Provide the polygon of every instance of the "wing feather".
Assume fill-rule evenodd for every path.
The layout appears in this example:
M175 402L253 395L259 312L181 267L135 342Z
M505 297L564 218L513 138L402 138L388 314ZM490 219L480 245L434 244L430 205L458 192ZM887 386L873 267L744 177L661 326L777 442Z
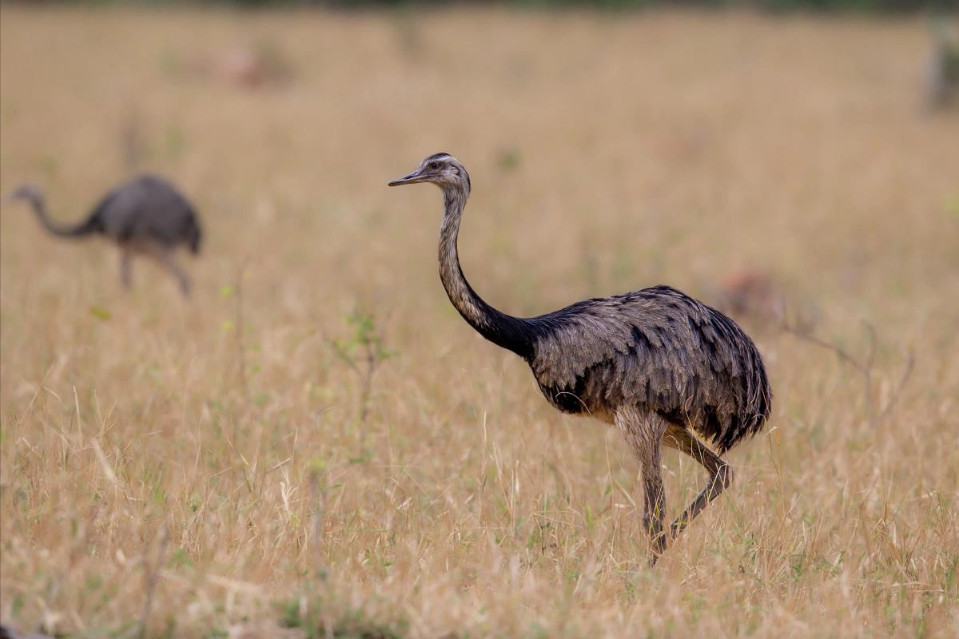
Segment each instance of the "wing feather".
M768 413L769 387L758 351L744 332L727 317L670 287L657 287L610 298L587 300L549 314L528 320L536 335L529 364L545 396L556 406L569 412L602 411L612 406L633 405L661 414L672 420L687 423L725 449L742 435L741 429L758 430Z

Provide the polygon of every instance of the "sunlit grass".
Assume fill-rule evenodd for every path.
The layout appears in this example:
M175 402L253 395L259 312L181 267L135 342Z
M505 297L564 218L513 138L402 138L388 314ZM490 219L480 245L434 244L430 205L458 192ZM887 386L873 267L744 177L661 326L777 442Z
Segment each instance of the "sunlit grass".
M82 636L196 636L538 637L643 636L953 636L959 628L959 367L959 230L955 116L926 117L921 110L922 22L757 18L744 15L560 15L460 10L433 15L32 10L4 7L0 24L0 194L28 179L46 187L55 218L75 220L127 172L129 127L135 125L142 167L166 173L197 202L209 239L200 260L187 264L196 281L193 301L181 302L175 284L150 263L135 263L133 293L121 291L115 255L103 244L54 242L21 207L2 208L0 250L0 616L6 625ZM503 311L532 315L583 298L666 282L710 301L725 278L746 268L766 274L793 309L807 309L821 338L864 362L871 350L863 322L876 330L869 406L862 374L829 351L773 327L744 320L766 358L776 396L769 430L730 453L738 480L649 571L635 463L617 433L596 422L563 418L544 403L523 363L475 336L449 305L434 272L441 199L428 189L394 192L384 186L434 151L454 152L471 171L474 191L461 236L464 270L478 291ZM265 44L290 68L286 82L249 89L201 64L246 43ZM677 512L705 479L694 462L666 453L668 504ZM364 359L372 342L379 358L368 376ZM910 355L916 362L900 391Z

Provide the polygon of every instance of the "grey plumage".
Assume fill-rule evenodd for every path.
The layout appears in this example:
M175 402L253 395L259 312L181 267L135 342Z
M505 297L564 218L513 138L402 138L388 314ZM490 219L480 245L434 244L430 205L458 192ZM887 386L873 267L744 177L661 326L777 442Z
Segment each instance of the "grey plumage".
M742 438L760 430L768 413L768 387L762 362L752 342L731 319L670 287L661 286L603 299L591 299L529 321L538 329L530 365L544 395L556 407L566 412L599 414L622 405L641 406L673 423L686 424L724 453Z
M452 156L442 153L427 157L412 174L390 182L391 186L427 182L437 184L444 192L445 212L440 235L440 276L450 299L465 320L485 338L525 358L543 394L553 406L566 413L588 415L617 426L640 460L645 494L644 526L651 540L651 563L703 508L729 485L733 475L728 463L702 443L701 438L711 442L721 455L743 439L760 431L769 416L772 396L761 356L750 338L730 318L671 287L660 286L607 298L589 299L538 317L516 319L491 307L476 294L463 275L458 259L457 240L461 217L472 186L466 169ZM711 477L703 491L674 522L668 534L663 525L665 504L660 460L662 443L688 454L702 464Z
M145 255L156 260L175 276L184 295L189 295L191 281L174 259L174 251L182 245L196 256L200 251L203 234L196 212L187 199L166 180L154 175L142 175L120 185L105 195L84 220L73 226L62 226L50 220L42 191L33 185L20 186L9 198L28 201L46 231L59 237L78 238L93 235L101 235L115 242L120 250L120 266L122 283L128 288L131 283L131 257L137 254Z

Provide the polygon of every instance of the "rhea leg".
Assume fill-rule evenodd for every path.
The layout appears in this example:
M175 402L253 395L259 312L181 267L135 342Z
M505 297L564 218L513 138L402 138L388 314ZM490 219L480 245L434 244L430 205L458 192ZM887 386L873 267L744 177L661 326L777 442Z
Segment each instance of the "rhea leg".
M668 424L658 416L643 414L633 408L617 411L615 418L615 423L640 461L644 494L644 507L643 522L646 533L650 541L650 566L654 565L666 547L668 540L664 530L665 504L665 494L662 475L661 452L662 439Z
M191 283L189 278L176 261L171 250L160 249L152 252L161 265L165 268L177 279L181 293L184 297L189 298L191 289Z
M733 472L731 466L724 460L709 449L684 428L670 425L663 441L667 445L685 453L700 463L709 472L709 478L705 487L699 495L690 503L679 517L670 525L670 538L676 538L687 526L711 501L717 497L733 482Z
M121 246L119 265L121 282L125 290L130 290L132 283L132 271L131 267L132 255L131 251L127 248Z

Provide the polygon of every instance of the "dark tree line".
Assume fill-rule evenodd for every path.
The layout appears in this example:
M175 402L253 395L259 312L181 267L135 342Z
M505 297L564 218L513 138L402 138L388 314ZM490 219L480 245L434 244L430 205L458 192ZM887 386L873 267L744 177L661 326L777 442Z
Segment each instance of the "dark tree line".
M275 6L308 6L346 8L457 5L503 5L545 9L583 7L612 10L624 10L674 6L721 8L742 7L773 11L825 11L907 13L929 11L949 13L959 11L959 0L73 0L66 3L97 5L112 4L173 5L226 5L255 8ZM35 0L20 4L37 4Z

